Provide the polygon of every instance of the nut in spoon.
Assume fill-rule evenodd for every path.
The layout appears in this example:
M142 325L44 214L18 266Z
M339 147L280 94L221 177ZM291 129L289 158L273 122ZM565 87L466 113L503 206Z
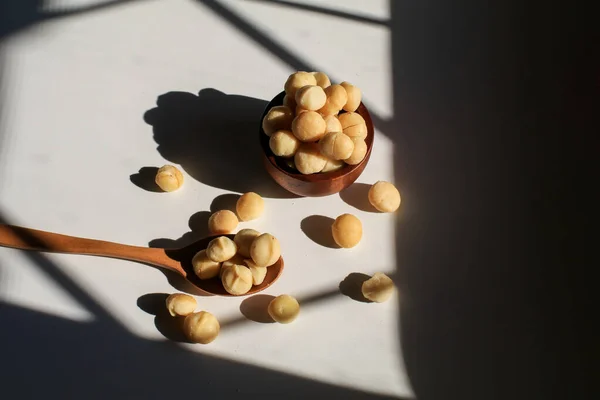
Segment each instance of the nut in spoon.
M219 236L226 236L233 240L233 234L211 236L204 238L184 247L177 249L152 248L133 246L111 242L76 237L10 225L0 224L0 246L32 251L85 255L115 258L148 264L174 272L205 293L222 296L234 296L226 291L218 278L203 280L199 279L195 274L192 267L191 261L195 254L201 250L206 249L210 241ZM276 263L268 268L266 276L262 284L254 286L245 295L255 294L271 286L281 275L284 265L283 258L280 257Z

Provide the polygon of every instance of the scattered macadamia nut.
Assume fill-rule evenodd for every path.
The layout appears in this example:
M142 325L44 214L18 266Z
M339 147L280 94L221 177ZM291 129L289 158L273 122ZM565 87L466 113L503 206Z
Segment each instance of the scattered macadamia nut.
M292 123L292 132L301 142L314 142L320 139L325 134L326 124L322 116L313 111L307 111L299 114L295 117Z
M238 248L238 253L242 256L246 258L250 257L250 248L253 242L260 234L259 232L253 229L247 228L239 231L234 237L234 241Z
M310 85L316 85L317 81L314 75L309 72L302 71L298 71L290 75L285 83L284 88L287 95L294 97L296 93L296 91L305 86Z
M316 84L324 89L330 86L331 84L329 77L324 73L322 72L312 72L316 80Z
M250 254L251 258L258 267L267 267L276 263L279 259L281 255L280 244L277 238L268 233L263 233L254 240L250 249Z
M207 256L212 260L216 262L223 262L228 260L232 258L237 252L237 246L234 241L225 236L219 236L209 242L206 252Z
M322 108L318 110L319 114L324 116L333 115L337 115L346 103L347 101L347 94L345 89L341 85L332 85L324 89L327 96L327 99L325 104Z
M270 138L269 143L270 148L276 156L283 157L293 157L293 156L299 147L301 143L291 131L283 130L279 130L274 133Z
M155 177L155 182L163 191L167 192L171 192L176 190L180 188L183 184L183 176L181 172L175 166L169 165L165 165L159 168Z
M343 108L346 111L351 112L355 112L359 106L361 102L362 97L362 93L360 89L353 85L348 82L343 82L339 85L343 86L347 93L347 101Z
M401 203L401 197L399 192L395 186L391 183L386 181L378 181L369 189L368 196L369 202L378 210L382 212L393 212L397 210Z
M217 262L210 259L207 254L206 249L203 249L196 254L192 259L192 264L194 272L198 277L200 279L210 279L218 275L221 268L220 262Z
M237 216L232 211L228 210L221 210L214 213L209 217L208 224L209 231L214 234L225 234L233 232L237 227L239 222Z
M352 139L354 143L354 149L350 157L344 160L346 164L352 165L356 165L363 161L367 153L368 147L364 139L356 137Z
M184 320L183 328L185 336L191 341L196 343L207 344L215 340L219 334L220 330L220 325L216 317L210 313L205 311L201 311L196 313L190 314Z
M261 196L254 192L249 192L244 194L237 200L236 207L236 211L241 221L248 221L253 220L259 218L263 214L264 210L264 201Z
M367 129L366 122L360 114L353 112L348 112L346 113L340 114L338 118L342 126L343 133L350 137L359 137L363 139L367 138Z
M325 92L322 87L316 85L312 86L308 85L301 88L296 92L295 99L298 106L310 111L315 111L320 109L324 106L327 99Z
M275 106L270 109L267 114L264 118L262 123L262 127L264 131L267 136L271 136L275 132L279 130L291 130L291 124L294 118L294 115L291 109L285 106Z
M287 324L292 322L296 319L299 314L300 310L300 306L297 300L293 297L289 295L280 295L275 298L269 303L268 308L268 313L273 320L279 323L283 324Z
M295 96L291 96L286 94L284 97L283 101L283 105L287 107L291 110L296 110L297 105L295 100Z
M326 133L333 132L342 132L343 130L342 126L337 116L333 115L330 115L324 118L324 119L326 123Z
M171 316L186 316L194 312L197 306L197 302L195 298L189 295L180 293L175 293L168 296L166 300L166 306Z
M306 175L321 172L327 163L327 157L320 153L318 144L314 143L303 143L294 156L294 162L297 170L301 173Z
M319 142L319 146L321 153L330 159L337 160L343 160L348 158L352 155L354 148L354 143L352 139L341 132L329 132Z
M383 273L377 272L369 279L363 282L361 289L363 296L367 299L379 303L387 301L391 297L395 290L395 286L393 280Z
M253 280L253 285L258 285L262 284L266 276L267 271L267 267L257 267L253 260L249 259L244 259L244 263L250 270L252 274Z
M320 171L323 173L336 171L336 170L340 169L346 165L344 161L340 160L336 160L328 159L325 165L325 167Z
M222 285L227 292L233 295L242 295L247 293L252 288L253 282L253 277L249 268L243 265L234 265L224 269L221 277Z
M335 241L340 247L347 248L351 248L357 245L361 241L363 229L361 221L355 216L351 214L343 214L338 216L332 225L332 235Z

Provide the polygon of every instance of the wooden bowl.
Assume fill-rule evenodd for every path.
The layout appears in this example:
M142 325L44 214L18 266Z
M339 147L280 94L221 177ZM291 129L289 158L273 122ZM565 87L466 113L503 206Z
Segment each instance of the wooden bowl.
M347 165L336 171L306 175L302 174L286 165L283 158L275 156L269 146L269 138L262 128L262 121L272 107L282 105L285 92L281 92L269 103L261 117L259 125L260 142L263 150L263 163L270 176L281 186L290 192L300 196L309 197L325 196L337 193L351 185L361 175L369 160L374 142L374 129L371 117L367 109L362 102L356 111L365 120L367 128L367 136L365 140L367 145L367 152L364 159L358 165Z

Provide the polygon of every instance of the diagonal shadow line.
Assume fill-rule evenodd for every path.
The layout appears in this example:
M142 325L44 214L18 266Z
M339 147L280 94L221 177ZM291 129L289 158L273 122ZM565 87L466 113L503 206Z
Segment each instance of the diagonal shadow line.
M70 9L62 10L61 9L46 11L41 11L40 14L42 19L52 19L73 16L90 12L99 11L117 5L124 5L128 3L133 3L141 0L113 0L102 3Z
M273 5L289 7L309 12L317 13L363 23L385 26L389 26L391 21L382 19L340 11L329 8L320 7L308 4L304 4L283 0L247 0L245 1L268 3Z

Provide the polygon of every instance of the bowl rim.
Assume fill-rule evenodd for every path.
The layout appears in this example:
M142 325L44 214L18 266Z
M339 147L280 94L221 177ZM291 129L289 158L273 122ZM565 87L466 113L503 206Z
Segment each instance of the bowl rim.
M371 116L367 108L362 101L355 112L362 116L367 126L367 136L365 139L367 146L367 151L362 161L355 165L351 165L347 164L343 167L337 170L323 173L305 174L298 172L294 173L281 167L276 160L278 157L274 155L269 146L269 136L267 136L262 127L262 122L269 110L273 107L283 105L283 99L286 93L282 91L273 98L266 106L261 116L259 126L259 138L264 155L273 167L283 174L300 181L309 182L325 182L340 179L366 164L369 160L374 142L374 127ZM342 110L341 113L347 112Z

